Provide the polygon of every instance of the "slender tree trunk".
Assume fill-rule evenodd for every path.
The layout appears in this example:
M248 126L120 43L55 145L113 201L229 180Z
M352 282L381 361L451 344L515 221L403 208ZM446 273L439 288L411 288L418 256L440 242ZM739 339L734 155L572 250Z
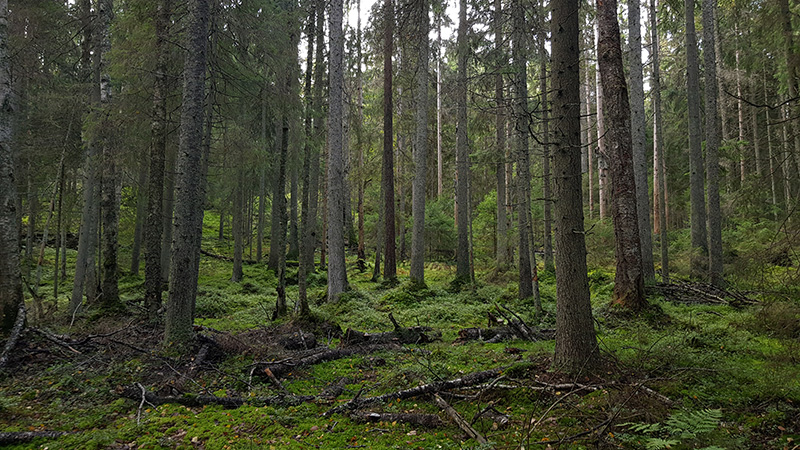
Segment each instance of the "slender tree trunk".
M687 68L688 126L690 174L691 235L692 256L691 269L692 275L696 278L704 276L705 270L705 263L708 252L708 247L706 229L706 213L704 195L704 184L703 157L701 143L699 64L695 26L695 0L685 0L686 44ZM712 65L716 63L712 59Z
M517 200L519 260L519 299L530 298L533 294L530 253L529 213L530 205L527 193L530 183L530 166L528 148L529 121L527 79L527 66L525 20L523 7L519 0L514 0L511 5L513 26L512 37L512 53L514 80L514 116L515 122L514 145L517 168L516 190Z
M661 272L662 282L668 283L670 278L669 271L666 201L665 197L666 189L666 176L664 160L665 149L664 145L663 118L661 102L660 61L657 7L656 0L650 0L649 14L651 38L651 49L657 49L651 52L652 59L651 91L653 114L653 148L654 180L654 224L658 229L657 233L660 237L661 255Z
M175 190L177 174L177 162L178 152L177 146L174 144L167 146L165 164L164 188L163 201L162 223L163 231L161 258L161 268L162 290L167 290L168 288L171 264L171 251L173 232L174 228L173 223L175 212Z
M721 219L719 188L719 120L717 104L718 93L717 89L716 58L713 45L709 44L704 50L705 75L706 85L712 88L705 91L705 127L706 143L705 148L706 160L708 203L708 236L709 258L709 277L712 284L720 287L724 282L723 275ZM713 29L716 22L715 18L716 0L703 0L703 11L704 42L714 44L714 39Z
M556 329L556 342L553 367L559 370L576 372L594 367L598 349L591 310L586 261L585 237L583 223L582 192L580 166L581 150L580 146L579 47L578 13L580 3L576 0L553 0L551 20L552 60L553 151L554 195L558 200L554 205L555 227L555 250L557 255L569 255L569 258L560 258L556 267L557 294Z
M188 0L189 18L186 31L186 56L184 70L183 102L181 116L180 142L176 188L177 192L169 292L164 335L164 346L183 350L193 337L193 316L197 289L200 235L202 228L203 204L203 168L204 158L202 152L207 42L209 18L209 0Z
M244 222L243 218L244 200L244 191L243 180L245 176L242 166L243 162L240 158L237 164L236 174L237 173L233 195L232 220L232 232L234 241L233 268L231 281L235 283L241 282L243 278L243 269L242 265L243 251L243 242Z
M394 140L393 129L393 73L392 68L394 25L394 12L392 0L384 0L384 27L383 56L384 60L383 73L383 141L382 164L382 182L381 187L383 203L383 213L381 219L383 225L384 279L393 282L396 278L396 251L395 212L394 151L393 144Z
M755 168L758 182L762 182L764 177L763 168L763 156L761 146L761 137L759 129L758 113L759 111L757 107L749 107L752 130L752 140L753 144ZM756 98L758 94L755 77L751 78L750 90L752 98Z
M604 121L605 116L603 100L604 98L602 84L600 78L600 70L596 69L595 79L596 91L597 129L598 152L597 153L598 179L598 196L599 216L600 220L605 219L608 215L607 209L609 200L608 195L609 191L608 164L606 157L607 153L605 136L606 132ZM599 50L596 48L599 44L599 26L595 25L595 51L599 56Z
M271 247L271 254L276 251L277 259L277 267L276 274L278 278L276 307L272 318L282 317L287 314L286 294L285 290L286 280L285 276L286 268L286 235L287 215L283 188L285 184L287 159L289 142L289 123L288 114L285 110L283 114L279 159L278 177L276 185L281 190L275 189L276 197L273 202L274 214L273 226L278 228L277 234L273 233L276 237L275 247ZM292 80L287 75L286 86L288 96ZM287 72L292 73L288 67Z
M284 110L281 123L277 124L275 146L275 154L277 158L274 162L277 171L273 186L270 237L270 253L268 263L268 268L277 274L280 257L280 254L285 253L285 242L286 228L285 223L282 227L280 220L285 214L286 203L285 196L285 183L286 161L287 155L283 153L283 134L287 129L283 126L288 124L287 114ZM282 95L282 102L286 102L284 95L288 96L288 92ZM288 89L288 82L286 86Z
M415 116L416 128L413 153L414 167L414 178L412 186L412 213L413 221L410 277L413 284L424 285L425 239L424 231L425 227L426 175L428 121L428 95L427 91L428 83L429 44L428 37L429 23L428 14L429 4L428 0L420 0L414 4L417 8L417 41L418 49L415 86Z
M299 192L298 172L295 164L292 165L290 179L290 194L289 217L289 225L288 248L287 259L295 261L299 258L299 238L298 215L298 200Z
M631 133L633 149L633 169L635 180L637 221L641 246L641 258L642 270L645 282L652 283L655 279L652 239L649 210L648 167L646 147L646 122L644 102L644 91L642 59L642 42L640 16L641 15L640 0L628 0L629 47L630 99L631 121Z
M66 143L60 159L56 180L54 184L53 190L43 231L42 239L40 243L39 252L36 265L36 279L33 288L34 292L38 294L38 289L41 282L42 271L42 267L44 263L45 251L47 245L49 234L49 229L52 218L55 212L56 203L58 199L59 187L62 183L64 175L64 162L66 154ZM67 138L71 132L71 121L69 129L67 133ZM57 280L54 280L54 284L57 284ZM57 299L57 295L54 297Z
M460 0L459 19L457 42L457 56L458 60L456 90L457 125L456 134L456 154L457 180L456 184L457 226L456 275L455 284L461 284L468 283L470 279L469 248L469 219L470 207L468 194L469 176L467 121L467 69L469 45L468 45L467 4L466 0Z
M781 25L784 37L784 49L786 61L787 74L788 94L790 99L796 99L798 96L798 67L800 63L793 39L793 29L791 19L793 14L790 10L788 0L778 0L779 13L782 21ZM789 109L795 109L788 115L793 118L786 124L789 137L794 136L794 156L800 171L800 135L795 133L800 127L797 118L797 114L800 113L800 108L794 107ZM787 159L786 164L791 163Z
M616 272L612 304L633 310L638 310L645 306L644 285L639 227L637 219L637 202L638 194L635 175L634 150L632 140L631 114L623 66L619 25L617 19L617 0L597 0L598 25L600 32L600 38L598 42L598 65L603 86L603 102L605 117L616 126L609 127L606 134L607 142L608 159L611 163L611 169L613 188L613 198L611 202L615 239ZM646 231L649 235L649 224Z
M0 335L6 335L13 328L23 297L20 267L19 236L17 216L17 189L14 175L13 152L11 145L13 124L13 118L10 61L8 50L9 27L8 18L8 0L0 0L0 106L0 177Z
M503 33L502 29L503 17L502 0L494 0L494 8L493 25L495 37L495 84L496 120L495 124L496 132L496 181L497 203L496 208L497 228L496 263L499 270L505 269L509 264L508 252L509 243L506 205L507 201L506 194L506 175L505 171L506 159L506 112L504 92L503 70L505 66L503 47ZM437 109L441 112L441 106Z
M740 64L739 33L738 26L736 23L734 29L736 46L735 51L735 71L736 77L737 101L738 135L738 146L740 151L739 158L739 173L741 186L745 187L746 167L746 159L748 158L745 140L744 107L743 102L743 95Z
M595 155L597 148L593 143L594 137L591 126L587 126L586 133L587 148L588 190L588 202L589 218L592 219L594 215L595 203L594 165ZM593 87L588 64L585 73L585 89L587 101L585 114L587 118L587 124L590 124L590 119L592 115L591 104L591 95L594 90ZM599 103L598 99L595 103Z
M358 59L356 71L357 97L357 124L356 128L357 146L357 210L358 214L357 229L358 234L357 263L360 273L366 270L365 238L364 221L365 208L364 201L366 183L364 171L364 144L363 134L364 110L363 79L361 65L365 61L362 50L361 6L361 1L359 0L357 2L357 53Z
M544 269L550 272L554 271L554 262L552 236L552 191L550 145L548 85L547 64L549 57L546 47L546 31L545 6L543 0L539 4L539 10L540 20L538 38L539 43L540 97L541 97L543 142L542 149L543 194L544 232L543 240L544 260ZM538 293L538 283L536 274L537 268L533 261L535 288ZM589 153L588 144L585 148ZM588 97L585 102L588 106Z
M769 163L770 183L772 204L773 218L776 222L779 216L778 211L779 211L777 195L776 169L774 165L774 158L772 138L772 131L770 128L771 122L770 109L765 107L766 130L767 140L767 148ZM765 67L763 75L763 92L765 105L769 104L769 98L767 88L767 72Z
M441 50L442 46L441 33L441 16L437 20L437 57L436 55L437 67L436 93L437 99L437 198L441 198L443 194L443 159L442 136L442 106L441 85L442 81L441 76L441 61L442 57Z
M146 220L147 198L146 194L147 186L147 166L144 162L139 169L139 176L137 182L137 206L134 229L134 235L131 253L131 262L130 271L132 275L138 275L140 268L140 261L144 227L144 221Z
M338 301L339 295L347 289L347 282L345 262L345 194L346 196L343 138L343 99L344 91L343 68L344 37L342 28L343 14L343 0L332 0L329 19L330 35L330 59L329 63L330 99L328 124L329 148L327 171L328 184L327 189L328 206L327 217L327 242L329 258L328 273L328 300L332 302Z

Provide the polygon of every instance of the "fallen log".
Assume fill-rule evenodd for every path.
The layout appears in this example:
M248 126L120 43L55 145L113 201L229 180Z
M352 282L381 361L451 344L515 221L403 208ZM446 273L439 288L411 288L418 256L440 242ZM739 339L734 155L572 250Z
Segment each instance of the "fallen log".
M444 424L438 415L434 414L408 413L388 413L366 412L355 412L350 414L350 418L355 421L371 423L387 422L385 423L401 422L410 424L425 428L442 428Z
M395 350L400 348L390 343L366 346L356 346L348 348L329 349L298 359L287 359L271 362L260 362L253 364L260 372L269 369L275 377L282 377L301 367L313 365L348 357L357 354L366 354L384 350Z
M706 283L676 281L672 283L657 283L650 288L661 294L668 300L683 303L703 303L728 305L737 307L745 305L750 305L758 303L757 300L752 299L743 293L731 289L727 289Z
M19 306L16 319L8 339L2 353L0 356L0 368L4 368L8 361L8 356L15 346L23 331L26 317L26 311L24 302L20 302L20 306Z
M60 431L27 431L25 432L0 432L0 445L10 445L28 442L37 438L41 438L54 439L71 433Z
M163 404L177 404L189 407L195 407L211 405L220 405L226 408L237 408L247 404L258 406L296 406L303 403L312 401L318 398L317 396L285 395L280 395L265 397L221 397L206 395L162 396L146 391L143 392L137 385L120 388L118 394L122 397L138 401L144 399L144 401L155 406Z
M446 413L468 436L484 446L488 445L488 442L482 434L476 430L451 406L443 399L438 394L434 394L433 397L436 404L446 412Z
M382 403L388 400L405 399L416 397L422 395L441 392L440 391L471 386L482 383L501 374L507 368L497 368L484 371L468 374L461 378L436 382L378 396L365 398L356 397L345 404L332 408L322 415L327 416L346 411L355 410L368 405Z

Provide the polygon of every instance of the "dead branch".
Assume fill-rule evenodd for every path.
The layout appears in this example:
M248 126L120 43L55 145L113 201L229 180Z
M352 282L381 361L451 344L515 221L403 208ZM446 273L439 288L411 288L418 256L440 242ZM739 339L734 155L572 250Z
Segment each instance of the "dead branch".
M10 445L28 442L37 438L41 438L54 439L69 434L68 432L58 431L28 431L26 432L0 432L0 445Z
M362 407L374 404L382 403L388 400L413 398L422 395L440 392L444 390L455 389L474 385L482 383L502 374L504 368L498 368L469 374L457 379L441 381L419 386L412 388L378 396L365 398L361 399L355 398L343 405L330 409L322 415L328 416L337 413L358 409Z
M480 445L488 445L488 442L482 434L476 430L451 406L437 394L434 394L433 397L436 404L447 413L448 416L471 438L475 439Z
M355 412L350 414L351 419L361 422L375 423L384 422L388 423L397 422L407 423L425 428L440 428L445 426L437 414L394 413L360 412Z
M41 335L50 341L62 347L63 347L76 354L81 354L81 352L72 347L71 344L63 340L62 338L44 330L39 329L35 327L30 327L29 329Z
M681 281L670 283L658 283L651 288L663 295L667 300L685 303L704 303L719 304L735 306L750 305L758 303L757 301L740 292L715 286L710 284L693 282L694 283L682 282Z
M283 395L279 395L267 397L221 397L205 395L161 396L148 391L143 392L137 385L122 388L118 393L120 396L134 400L141 401L143 396L145 402L149 403L155 406L163 404L177 404L189 407L194 407L210 405L220 405L226 408L238 408L245 404L261 406L294 406L317 399L317 396Z
M391 344L383 344L364 346L354 346L349 348L333 349L329 349L295 360L291 359L287 359L271 362L259 362L254 364L259 370L269 369L275 377L282 377L301 367L313 365L344 358L358 354L366 354L384 350L395 350L400 347Z
M20 302L15 322L5 346L4 347L2 354L0 354L0 368L4 368L8 361L8 355L15 346L23 331L26 317L26 311L24 302Z

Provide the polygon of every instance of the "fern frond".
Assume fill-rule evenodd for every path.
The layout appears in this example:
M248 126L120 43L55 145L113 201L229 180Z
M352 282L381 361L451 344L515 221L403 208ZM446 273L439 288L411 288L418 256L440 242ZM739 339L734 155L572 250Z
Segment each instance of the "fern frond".
M672 448L672 446L680 444L680 440L668 439L655 438L651 438L646 441L646 450L659 450Z

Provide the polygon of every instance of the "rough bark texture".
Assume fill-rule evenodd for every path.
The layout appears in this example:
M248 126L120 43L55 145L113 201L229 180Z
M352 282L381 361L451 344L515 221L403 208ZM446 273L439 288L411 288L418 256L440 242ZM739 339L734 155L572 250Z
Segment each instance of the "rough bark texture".
M100 33L98 54L99 62L101 103L103 119L101 123L102 149L103 159L101 204L102 216L102 239L103 243L102 278L102 295L101 299L102 307L107 310L122 310L123 306L120 301L118 285L118 253L119 203L118 187L117 158L113 135L112 125L108 119L110 112L112 92L108 70L108 55L111 49L110 24L113 11L112 0L99 0L98 5L98 29Z
M200 234L202 230L203 204L203 151L202 147L204 111L204 95L207 47L206 42L209 19L209 0L189 0L189 19L186 32L186 55L184 73L183 104L181 114L180 144L177 164L176 201L170 276L169 297L167 305L164 340L165 346L181 348L191 340L194 308L197 290Z
M691 270L694 277L702 276L707 252L706 217L704 194L704 180L703 159L701 142L699 64L695 26L695 0L685 0L686 44L687 66L688 124L690 172L691 238L691 244L693 249Z
M428 0L420 0L415 3L417 10L416 18L417 24L417 44L418 48L415 87L415 119L416 127L413 151L414 173L412 188L412 216L413 220L410 277L413 283L424 286L425 232L426 171L428 120L428 88L429 46L428 36L429 24L428 14L429 4Z
M457 41L457 56L458 60L456 90L457 127L456 132L456 167L457 171L456 182L457 228L456 269L455 284L462 284L470 281L469 235L470 205L468 193L469 175L467 120L467 66L469 47L467 37L467 5L466 0L460 0L459 21Z
M512 51L514 82L514 117L515 121L514 140L514 148L517 167L516 193L517 197L517 210L519 223L518 230L519 258L519 298L524 299L533 296L533 286L531 274L531 261L529 235L529 214L530 206L528 193L530 184L530 169L528 143L529 124L530 120L528 107L526 38L524 10L519 0L514 0L512 4L512 20L513 24L512 39Z
M606 131L607 158L611 164L613 195L611 203L614 224L616 268L614 291L612 303L629 309L638 310L645 305L640 239L637 218L637 197L631 127L631 115L623 67L619 25L617 19L617 0L597 0L598 24L601 36L598 42L598 67L600 71L604 97L603 102L605 114L608 122L615 124Z
M709 260L709 281L716 286L720 286L724 283L723 276L721 219L719 188L719 152L720 140L718 107L717 102L718 96L716 66L716 58L714 48L714 28L715 18L716 0L703 0L702 6L704 35L703 40L708 44L704 47L705 79L706 83L705 98L705 106L706 168L708 199L708 238Z
M599 218L602 220L608 216L607 208L609 201L609 194L608 163L605 156L607 154L605 133L606 133L602 86L600 78L600 71L596 69L595 74L596 106L597 114L597 147L598 189L598 206ZM599 45L599 26L595 25L595 46L596 54L600 54L596 46Z
M337 301L340 294L346 290L347 281L345 263L345 178L343 135L343 96L344 92L343 69L344 36L342 31L343 11L343 0L332 0L329 18L330 36L330 57L329 68L330 98L328 125L328 134L329 150L327 170L327 197L328 201L327 222L327 244L329 261L328 268L328 301Z
M546 47L546 22L544 5L543 1L539 4L540 12L540 18L538 38L538 47L540 62L539 68L540 84L540 92L542 115L542 153L543 190L544 234L543 239L544 261L544 268L548 271L554 271L554 261L552 235L552 191L550 146L548 86L547 64L549 57Z
M147 166L146 163L140 166L136 187L136 191L137 207L134 228L134 234L131 252L131 261L130 270L131 274L138 276L140 268L140 259L143 235L144 221L146 218L147 198L146 194L147 176Z
M582 191L580 167L581 151L580 126L578 16L579 2L575 0L553 0L552 5L551 25L553 116L553 169L554 183L555 249L557 255L569 255L569 258L561 258L556 266L557 294L556 331L556 342L553 366L560 370L576 372L586 367L591 367L598 351L591 310L587 273L585 239L583 224Z
M19 235L17 216L17 194L13 163L13 154L11 145L13 117L13 103L10 72L10 61L8 51L8 0L0 0L0 335L4 335L12 330L23 300L22 286L20 270Z
M652 56L651 90L653 114L653 130L654 198L654 221L660 238L661 256L661 276L663 282L669 282L669 266L665 192L666 194L666 175L664 159L665 149L663 131L663 116L661 106L660 59L659 51L653 51ZM649 17L651 24L651 48L659 49L658 21L656 0L650 0Z
M274 162L276 169L272 195L270 238L270 252L268 260L268 268L277 274L280 255L285 253L285 244L286 230L285 221L282 225L281 219L285 214L286 203L285 196L285 188L286 156L283 152L283 148L282 144L284 129L283 125L286 121L286 111L283 115L284 120L277 124L276 131L276 138L274 144L276 160ZM287 92L282 92L281 101L285 105Z
M649 191L648 186L648 167L646 147L646 122L644 100L644 91L642 59L642 41L640 15L641 13L640 0L630 0L628 4L629 46L628 58L630 79L630 116L633 157L633 169L635 180L637 221L641 248L641 262L643 275L646 282L653 282L655 278L652 239L650 223Z
M381 218L383 224L384 280L396 280L396 254L394 172L393 125L393 91L392 84L393 78L392 69L394 14L392 0L384 0L384 49L383 85L384 89L383 96L383 138L382 171L383 214Z
M243 254L243 207L244 195L242 183L243 183L244 172L241 167L241 159L238 163L239 167L237 171L236 183L233 194L232 223L232 232L234 240L233 267L231 281L237 283L242 281L243 275L243 268L242 264Z
M496 212L497 224L496 233L497 237L496 256L497 268L504 269L510 262L509 253L508 230L506 204L506 181L505 166L506 160L505 156L506 150L506 112L504 94L504 84L502 70L505 64L503 49L503 34L502 27L503 19L502 0L494 0L494 8L493 25L495 37L495 71L496 133L496 186L497 198Z

